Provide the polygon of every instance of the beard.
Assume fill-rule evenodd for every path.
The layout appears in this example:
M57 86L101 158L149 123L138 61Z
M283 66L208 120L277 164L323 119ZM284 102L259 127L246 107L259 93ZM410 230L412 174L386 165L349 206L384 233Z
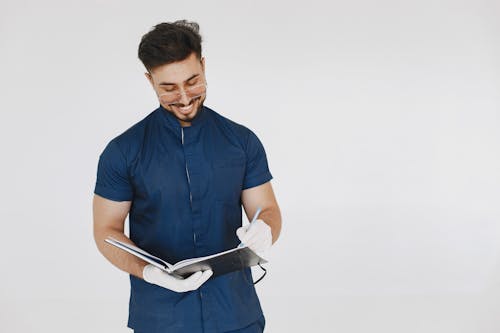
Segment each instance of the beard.
M179 103L171 104L167 106L164 106L164 109L171 113L177 119L182 122L190 123L202 112L203 104L205 100L206 96L200 96L193 99L187 104ZM192 105L196 108L188 114L182 114L179 110L179 108L187 107Z

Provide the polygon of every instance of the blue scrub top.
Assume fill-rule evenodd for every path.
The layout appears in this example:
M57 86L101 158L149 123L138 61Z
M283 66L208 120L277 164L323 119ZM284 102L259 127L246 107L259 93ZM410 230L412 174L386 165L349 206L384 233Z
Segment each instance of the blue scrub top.
M236 247L240 243L234 231L242 224L241 194L243 190L266 183L272 179L263 145L251 130L224 117L207 107L202 108L190 127L181 127L179 121L161 106L141 121L111 141L100 156L94 194L115 201L132 201L129 217L130 237L135 244L149 252L172 263L189 258L208 255ZM128 326L138 331L157 332L222 332L239 329L248 325L262 317L262 310L253 284L250 268L210 279L196 291L177 293L144 281L131 275L131 289Z

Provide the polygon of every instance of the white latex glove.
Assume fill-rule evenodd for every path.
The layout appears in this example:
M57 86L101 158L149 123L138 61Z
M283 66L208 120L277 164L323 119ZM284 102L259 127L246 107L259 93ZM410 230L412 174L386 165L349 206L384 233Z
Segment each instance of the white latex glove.
M144 267L143 272L143 276L144 280L148 282L176 292L185 292L195 290L197 289L212 276L213 272L212 270L200 271L197 272L184 279L169 274L154 266L154 265L149 264Z
M253 251L259 253L265 252L271 247L272 243L272 235L270 226L262 220L258 219L246 226L241 227L236 230L236 234L242 243L247 246Z

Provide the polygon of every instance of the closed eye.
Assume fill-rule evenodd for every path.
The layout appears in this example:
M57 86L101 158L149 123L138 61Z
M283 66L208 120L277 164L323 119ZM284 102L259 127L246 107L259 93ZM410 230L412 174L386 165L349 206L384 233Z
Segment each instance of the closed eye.
M178 90L179 89L176 83L163 82L159 82L159 86L163 88L165 92L174 92ZM199 84L201 75L199 74L195 74L191 76L191 77L184 81L184 85L187 86L194 86Z

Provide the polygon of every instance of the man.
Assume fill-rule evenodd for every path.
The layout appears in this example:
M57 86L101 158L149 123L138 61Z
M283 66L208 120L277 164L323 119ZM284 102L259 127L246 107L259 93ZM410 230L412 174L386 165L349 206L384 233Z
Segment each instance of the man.
M171 332L263 332L265 322L249 268L213 278L210 270L195 273L184 280L170 275L143 261L104 242L104 238L111 237L138 246L173 263L183 259L208 255L236 247L241 241L256 252L266 251L278 238L281 227L281 216L270 182L271 178L264 149L261 143L252 131L229 120L203 105L206 95L205 61L201 52L201 40L198 24L185 21L158 24L142 38L139 48L139 58L147 69L146 76L158 97L161 106L146 117L110 142L100 156L93 204L94 216L94 236L98 249L114 265L130 274L131 288L128 326L140 333ZM260 206L262 210L258 219L248 227L241 227L241 205L250 219ZM124 220L129 215L130 240L124 233Z

